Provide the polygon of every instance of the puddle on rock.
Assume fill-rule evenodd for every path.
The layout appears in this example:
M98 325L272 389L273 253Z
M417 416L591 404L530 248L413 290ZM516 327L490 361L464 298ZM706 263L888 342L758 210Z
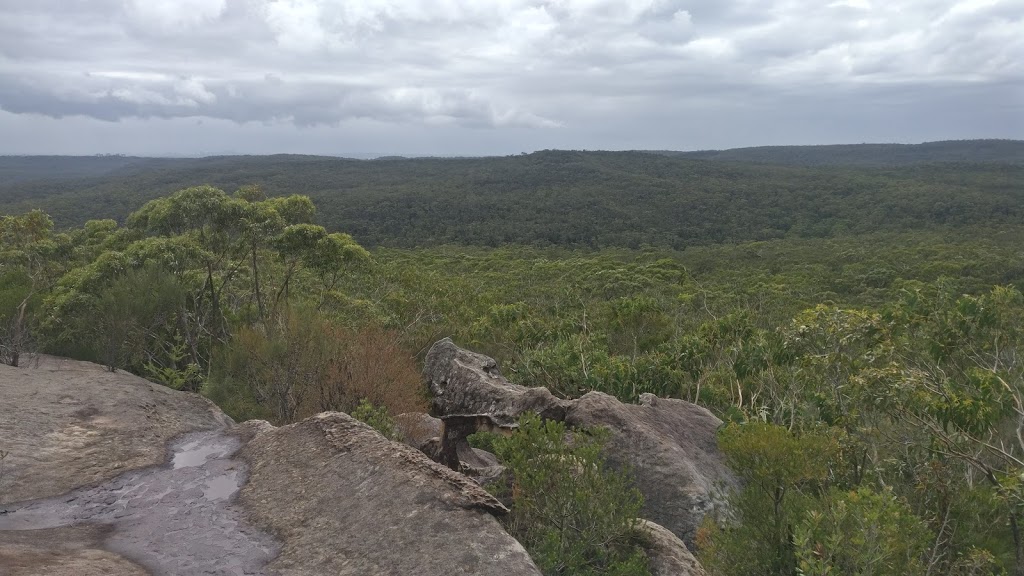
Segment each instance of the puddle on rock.
M76 490L59 497L5 506L7 513L0 515L0 539L4 530L32 530L86 523L110 524L115 528L107 542L108 548L143 565L156 574L198 573L224 575L263 574L262 569L277 553L279 546L271 537L248 525L241 510L230 502L247 479L247 466L231 458L241 445L238 440L219 431L188 434L171 446L171 465L131 471L99 486Z
M205 441L201 438L196 440L188 441L181 444L173 450L172 468L177 469L202 465L212 456L222 457L235 451L231 448L230 444Z
M228 475L218 476L207 480L203 493L203 497L208 500L221 500L231 498L239 489L239 484L234 473Z

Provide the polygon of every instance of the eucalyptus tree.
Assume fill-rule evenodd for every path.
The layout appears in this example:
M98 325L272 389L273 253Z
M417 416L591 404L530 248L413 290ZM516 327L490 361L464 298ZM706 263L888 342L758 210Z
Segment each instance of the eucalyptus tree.
M163 272L133 279L173 284L150 290L176 295L177 313L168 316L159 302L140 307L124 306L142 314L138 322L148 327L147 364L162 374L179 364L208 370L212 349L230 339L234 325L268 321L289 300L289 288L298 276L320 279L326 290L332 289L344 267L369 260L369 254L345 234L327 232L323 227L311 223L316 209L304 195L265 199L259 187L244 187L233 195L207 185L183 190L148 203L129 217L124 229L110 223L91 223L93 246L80 264L63 275L49 300L54 330L58 340L98 342L96 330L117 324L117 310L107 292L117 293L120 299L133 297L119 283L130 271L154 266ZM156 315L165 320L158 326L151 321ZM188 362L173 360L184 355ZM145 295L134 294L140 302Z
M0 327L0 361L18 367L22 353L28 348L32 336L30 332L30 305L37 297L51 286L62 267L61 252L65 257L70 245L67 235L54 235L53 230L53 221L41 211L35 210L19 216L5 216L0 219L0 273L3 277L3 288L0 292L0 316L4 321L4 326Z

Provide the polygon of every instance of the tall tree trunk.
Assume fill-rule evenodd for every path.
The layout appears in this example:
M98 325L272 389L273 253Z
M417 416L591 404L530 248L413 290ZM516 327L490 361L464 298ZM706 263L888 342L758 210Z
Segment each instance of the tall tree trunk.
M254 291L259 313L259 317L262 321L265 315L265 311L260 288L258 264L257 261L257 250L255 246L253 246L251 255L254 284Z
M20 353L24 344L23 342L24 336L24 324L28 301L28 296L19 305L18 310L18 314L13 327L12 333L10 365L18 368L20 360Z
M1021 533L1016 514L1011 512L1009 520L1014 543L1015 556L1014 576L1024 576L1024 549L1022 546Z

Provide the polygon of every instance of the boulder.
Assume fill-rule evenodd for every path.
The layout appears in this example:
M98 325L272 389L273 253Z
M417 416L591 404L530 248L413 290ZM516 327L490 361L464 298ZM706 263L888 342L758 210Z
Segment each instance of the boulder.
M485 415L492 420L495 426L514 426L523 412L534 412L546 418L562 420L569 403L554 396L544 387L531 388L511 383L501 375L494 359L460 348L448 338L443 338L431 347L425 360L424 372L433 398L432 403L436 413L446 417L458 415L474 416Z
M427 414L421 413L404 413L393 418L404 443L423 452L429 456L433 456L442 434L442 421Z
M652 576L705 576L706 572L686 546L684 542L667 529L653 522L641 519L639 528L643 536L643 545L648 558Z
M461 349L445 338L432 346L425 361L425 378L434 394L434 408L443 420L454 418L468 421L467 414L484 423L488 417L508 428L513 426L523 412L531 411L574 427L606 427L611 435L604 454L612 466L629 469L645 499L643 516L663 526L685 542L692 544L697 527L718 502L716 498L723 487L735 486L737 481L725 464L723 455L717 450L716 433L722 422L704 408L682 400L662 399L646 393L639 405L625 404L606 394L591 392L576 400L560 400L543 388L529 388L508 382L500 373L494 359ZM467 427L460 435L473 431Z
M507 512L504 506L473 481L427 458L423 453L403 444L389 441L364 424L342 413L324 413L294 425L258 431L239 454L251 467L251 478L242 491L240 501L252 514L257 523L283 538L285 547L269 567L282 573L360 575L418 574L422 575L465 574L489 575L540 574L522 546L504 531L492 514Z
M643 517L665 527L692 546L696 531L706 515L724 504L720 499L722 486L735 486L736 479L725 464L723 456L717 447L716 432L722 422L705 408L682 400L657 398L646 394L641 405L625 404L610 395L591 391L573 402L566 415L565 421L568 426L584 428L600 426L608 429L611 433L603 454L614 468L630 470L636 486L644 496Z
M502 465L495 455L482 449L474 448L466 441L458 445L457 454L460 465L460 472L482 485L495 481L502 477L506 471L506 467Z

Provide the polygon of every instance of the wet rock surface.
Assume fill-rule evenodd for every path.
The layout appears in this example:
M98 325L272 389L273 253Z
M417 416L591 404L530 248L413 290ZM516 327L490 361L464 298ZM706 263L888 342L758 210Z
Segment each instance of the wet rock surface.
M107 551L116 553L155 574L200 574L223 575L263 574L262 567L276 555L278 545L270 536L249 525L242 510L231 503L247 475L246 465L231 458L240 446L239 440L219 430L188 434L174 443L168 464L129 472L96 486L79 489L58 497L0 508L0 546L25 536L11 531L28 532L85 525L102 525L108 530L102 546Z
M230 419L207 400L197 395L178 392L123 372L111 373L101 366L90 363L46 356L25 359L21 368L0 365L0 449L8 452L0 485L0 504L55 496L84 485L106 481L128 470L163 464L169 441L183 434L200 430L216 430L231 425Z
M96 365L45 357L38 365L21 368L0 367L0 449L10 451L8 475L0 490L0 575L83 575L390 574L499 574L510 576L540 574L520 544L506 533L493 515L507 512L503 505L465 476L437 464L413 448L390 440L343 414L324 414L292 426L276 428L264 422L234 423L203 398L157 386L130 374L113 374Z

